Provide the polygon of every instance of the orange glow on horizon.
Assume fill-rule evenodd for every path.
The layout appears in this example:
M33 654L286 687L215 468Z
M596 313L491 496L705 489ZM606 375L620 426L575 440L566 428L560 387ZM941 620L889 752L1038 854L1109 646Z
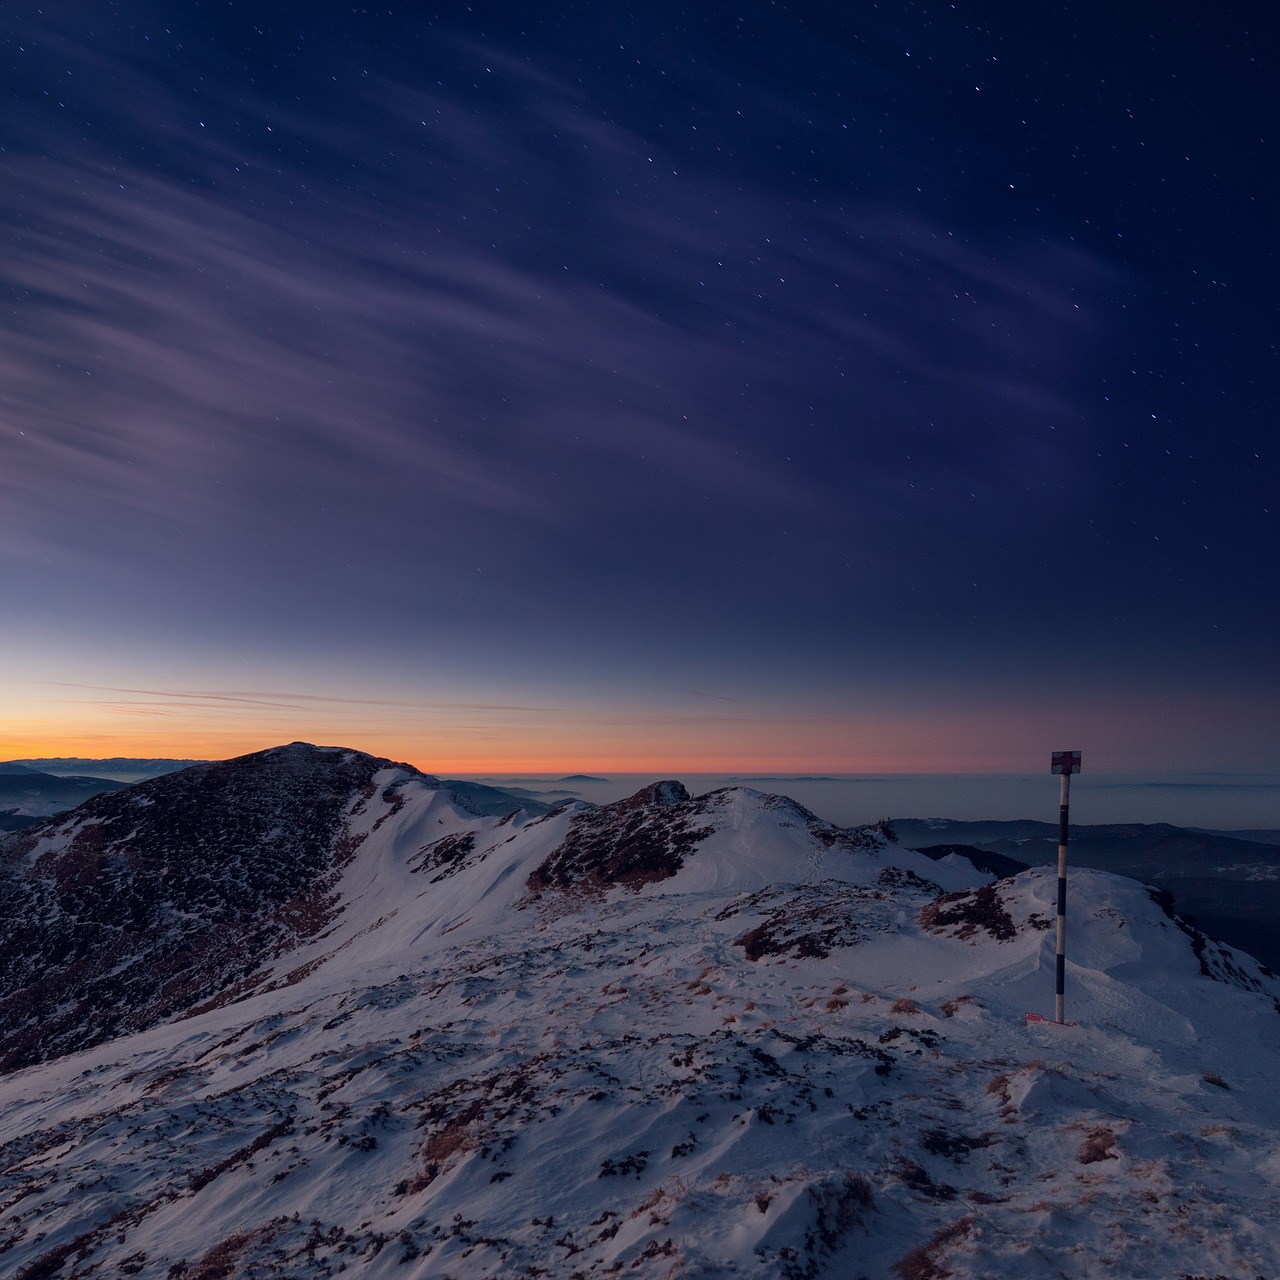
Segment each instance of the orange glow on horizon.
M486 750L449 750L424 744L423 736L373 732L268 734L239 731L212 731L171 734L158 729L142 734L103 730L53 736L0 732L0 760L55 758L103 759L112 757L220 760L258 752L293 741L344 747L405 763L434 776L535 774L560 776L572 773L678 774L793 773L863 774L997 772L1026 767L1015 761L988 756L970 758L962 771L946 752L896 749L879 753L810 754L806 752L766 754L700 744L660 751L645 742L630 750L618 743L576 746L563 740L540 749L516 740L509 748L491 747Z
M1084 748L1090 771L1256 768L1258 734L1271 732L1251 708L1227 708L1220 698L1184 699L1172 724L1160 692L1057 703L1009 694L1002 700L938 696L933 706L921 695L900 707L859 705L853 694L794 708L743 698L730 706L692 702L674 693L648 703L591 701L574 692L490 701L466 700L471 691L453 693L457 701L340 697L219 690L159 691L81 686L46 686L53 690L12 702L0 724L0 760L60 757L226 759L297 741L346 747L409 764L436 776L591 773L596 774L941 774L1038 772L1051 749ZM1225 723L1234 724L1233 750L1208 764L1203 745Z
M322 706L266 702L273 695L176 693L127 698L75 697L52 699L38 708L42 713L0 723L0 759L52 757L226 759L297 741L346 747L410 764L430 774L701 773L878 773L952 771L945 741L952 736L941 717L914 712L857 717L801 710L788 714L768 706L736 706L732 710L679 703L653 707L583 704L506 707L494 704L402 704ZM1018 767L999 753L975 750L964 764L972 771Z
M718 775L745 773L883 774L1000 772L1010 768L1001 761L962 770L946 767L946 758L863 757L842 760L704 756L685 753L592 756L586 753L557 756L525 754L462 755L447 757L413 748L397 751L393 744L322 738L268 740L207 738L160 742L111 735L87 736L76 741L0 739L0 759L110 758L222 760L263 751L295 740L312 741L315 745L344 747L407 764L434 776L474 775L478 776L595 774L614 773L672 776L681 772Z

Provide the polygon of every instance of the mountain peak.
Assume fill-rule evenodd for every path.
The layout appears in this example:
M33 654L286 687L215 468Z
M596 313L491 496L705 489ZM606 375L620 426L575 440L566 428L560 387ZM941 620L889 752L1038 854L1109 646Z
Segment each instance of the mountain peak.
M677 780L662 780L648 785L620 803L640 806L649 805L668 806L690 801L690 794L684 785Z
M199 764L130 787L93 796L80 807L0 840L0 900L6 900L5 969L0 978L0 1025L5 1031L2 1070L165 1020L237 988L274 952L321 928L332 915L337 877L368 834L375 817L398 807L391 784L418 771L358 752L296 743L227 760Z
M529 875L529 889L535 893L554 888L600 893L619 884L633 889L674 876L680 869L688 852L706 835L705 825L697 820L706 810L699 800L693 800L681 782L666 779L649 785L624 799L574 814L566 839Z

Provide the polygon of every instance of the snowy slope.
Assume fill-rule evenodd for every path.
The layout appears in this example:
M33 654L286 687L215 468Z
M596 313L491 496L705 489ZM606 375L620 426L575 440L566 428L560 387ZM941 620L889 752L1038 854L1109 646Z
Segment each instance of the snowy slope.
M371 864L357 857L366 840L404 804L399 788L410 786L430 797L451 820L475 818L475 808L412 768L347 750L296 743L232 760L200 765L92 799L72 811L0 840L0 1071L42 1060L253 990L265 965L333 927L348 905L336 887L346 867Z
M898 848L876 830L840 831L787 800L737 788L695 798L671 782L598 810L574 803L540 817L470 815L432 779L372 760L363 811L339 811L354 852L333 870L324 925L264 954L238 998L0 1078L0 1273L25 1280L58 1276L516 1276L1275 1276L1280 1273L1280 1106L1272 1083L1280 1036L1276 978L1179 926L1136 883L1099 872L1072 876L1067 1028L1024 1022L1026 1010L1052 1010L1054 877L1037 869L1004 882Z

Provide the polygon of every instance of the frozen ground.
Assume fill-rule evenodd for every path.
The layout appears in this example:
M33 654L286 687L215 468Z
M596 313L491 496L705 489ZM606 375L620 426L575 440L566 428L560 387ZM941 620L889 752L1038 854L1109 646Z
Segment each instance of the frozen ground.
M1189 935L1132 880L1081 871L1072 879L1067 1028L1023 1019L1052 1009L1054 877L1039 869L994 885L963 863L936 864L869 831L840 833L788 801L743 788L697 798L659 787L605 811L573 805L542 818L477 818L424 778L385 769L372 800L353 800L344 829L365 837L343 869L323 935L280 950L241 999L0 1078L0 1271L16 1280L80 1277L372 1276L905 1277L1280 1276L1280 1102L1275 1094L1280 984L1255 964Z

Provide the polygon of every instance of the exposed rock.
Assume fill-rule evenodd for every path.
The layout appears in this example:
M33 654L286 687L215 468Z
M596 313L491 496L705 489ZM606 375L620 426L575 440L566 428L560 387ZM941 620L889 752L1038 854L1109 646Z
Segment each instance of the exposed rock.
M952 932L957 938L970 939L980 928L998 940L1007 941L1016 937L1017 929L994 886L987 885L977 889L943 895L923 908L919 914L922 926L934 933Z
M236 987L283 946L323 929L330 916L336 873L364 838L351 832L351 822L375 797L374 776L393 762L347 750L296 743L230 760L200 765L88 800L76 810L0 840L0 935L6 940L0 966L0 1072L20 1067L158 1023Z
M567 837L529 877L529 889L536 893L553 888L599 893L618 884L634 889L676 875L689 852L711 832L704 820L707 797L692 799L679 781L661 781L648 785L628 798L579 813L573 820Z

